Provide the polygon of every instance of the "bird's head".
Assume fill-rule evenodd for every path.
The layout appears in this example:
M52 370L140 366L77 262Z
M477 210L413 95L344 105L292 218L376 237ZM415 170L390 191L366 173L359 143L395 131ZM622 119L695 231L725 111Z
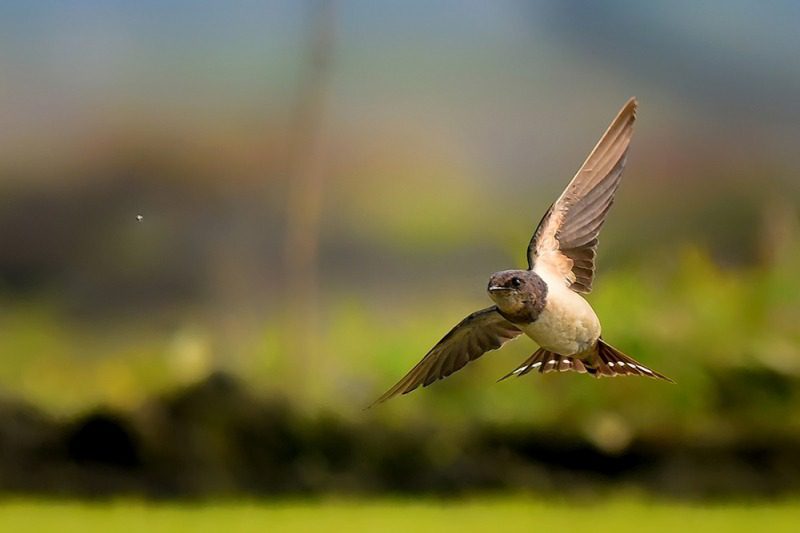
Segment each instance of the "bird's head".
M487 290L490 297L504 313L516 315L537 307L543 307L547 291L546 283L534 272L527 270L508 270L495 273L490 277Z

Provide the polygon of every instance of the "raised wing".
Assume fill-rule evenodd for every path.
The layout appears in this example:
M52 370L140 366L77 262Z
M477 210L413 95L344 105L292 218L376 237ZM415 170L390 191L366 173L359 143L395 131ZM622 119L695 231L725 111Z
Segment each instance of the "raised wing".
M562 278L567 286L579 293L591 293L595 267L595 260L598 236L619 184L633 131L637 102L635 98L631 98L622 108L581 167L556 202L552 204L539 224L528 246L528 259L529 269L546 270Z
M444 378L462 368L468 363L478 358L487 351L496 349L522 333L519 329L500 315L496 307L492 306L469 315L451 330L426 354L424 358L395 385L379 398L373 405L387 400L397 395L409 393L420 386L427 386L436 381Z

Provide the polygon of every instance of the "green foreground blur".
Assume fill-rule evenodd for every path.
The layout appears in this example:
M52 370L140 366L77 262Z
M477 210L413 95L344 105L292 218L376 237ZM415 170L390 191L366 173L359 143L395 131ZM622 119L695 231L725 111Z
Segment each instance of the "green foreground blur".
M752 504L714 504L701 506L626 498L580 502L547 501L519 496L508 498L449 501L422 500L326 501L319 502L293 501L270 503L232 503L165 505L127 501L100 503L53 502L20 500L0 503L0 529L7 531L149 531L272 531L428 531L440 533L448 531L490 531L502 524L503 531L561 531L590 529L596 531L675 531L679 529L694 531L795 531L800 519L800 504L796 501Z

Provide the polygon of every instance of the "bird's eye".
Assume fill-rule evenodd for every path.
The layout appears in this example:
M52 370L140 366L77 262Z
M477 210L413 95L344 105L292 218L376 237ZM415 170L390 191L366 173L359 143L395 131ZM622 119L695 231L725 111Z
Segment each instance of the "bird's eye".
M518 288L522 285L522 281L521 279L517 277L513 277L511 280L511 284L514 288Z

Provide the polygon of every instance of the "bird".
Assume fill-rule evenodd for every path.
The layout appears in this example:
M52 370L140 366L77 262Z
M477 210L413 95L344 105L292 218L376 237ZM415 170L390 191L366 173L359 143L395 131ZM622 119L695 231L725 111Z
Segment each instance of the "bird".
M644 376L674 383L671 379L626 355L602 339L600 319L584 296L592 291L599 234L614 199L627 158L638 106L636 98L632 97L623 106L565 189L545 213L534 232L527 249L528 268L523 270L504 270L491 275L486 290L494 305L472 313L454 327L398 382L375 401L373 405L444 379L483 355L524 334L540 347L518 367L498 380L530 373L574 372L591 375L597 378L632 375Z

